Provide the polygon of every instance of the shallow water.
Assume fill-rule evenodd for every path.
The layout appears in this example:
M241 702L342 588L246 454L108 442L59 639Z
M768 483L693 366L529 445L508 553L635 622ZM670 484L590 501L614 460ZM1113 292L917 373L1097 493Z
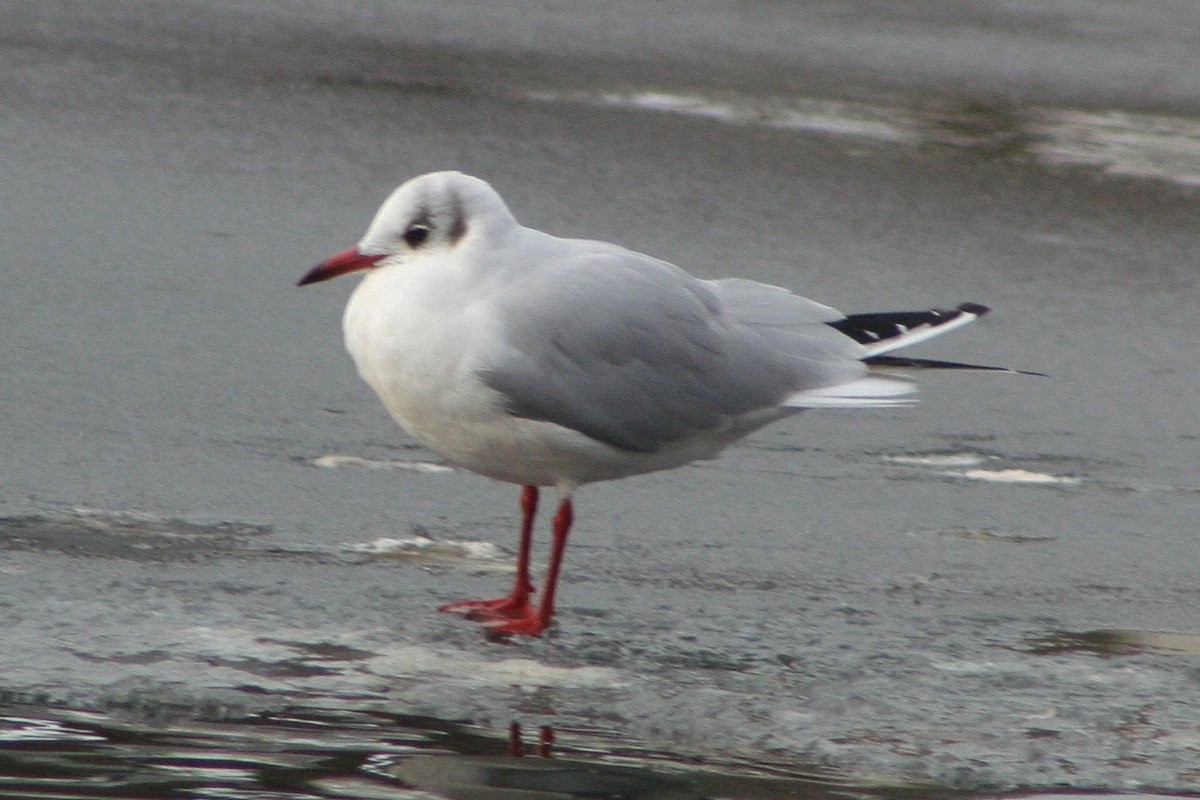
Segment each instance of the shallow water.
M768 22L730 18L717 6L636 25L592 7L545 12L537 37L505 6L312 3L120 5L6 3L0 63L9 77L0 134L8 191L0 223L7 283L0 299L3 494L0 498L0 689L7 704L6 774L45 796L368 797L448 789L388 771L428 756L504 755L510 723L555 729L558 758L660 767L712 796L774 796L762 773L781 778L780 797L826 792L1193 791L1200 782L1200 683L1197 660L1197 379L1185 351L1200 335L1196 314L1196 107L1178 45L1192 41L1186 7L1157 3L1136 14L1093 4L957 4L965 18L852 3L763 10ZM557 626L542 640L498 646L438 605L495 593L510 580L518 492L444 466L394 428L342 353L337 320L353 280L302 291L292 284L311 264L355 241L380 199L405 176L449 166L492 180L524 222L559 233L616 240L711 276L737 274L781 284L851 312L985 301L994 313L919 354L1009 365L1050 375L924 375L919 407L886 413L809 414L760 432L716 461L581 491ZM714 787L704 769L715 766L749 782ZM451 759L472 781L487 770Z
M998 795L958 792L918 782L892 783L845 774L826 765L805 765L794 760L753 761L733 756L688 756L645 747L603 731L542 728L529 732L512 722L505 736L464 723L392 714L302 707L235 718L197 718L191 710L181 719L145 719L144 710L118 709L106 713L64 709L30 709L28 705L0 706L0 798L237 798L248 800L306 800L310 798L424 800L437 796L459 800L516 800L584 798L679 800L711 798L872 798L902 800L933 797L992 798ZM1188 795L1092 793L1086 796L1154 798ZM1024 798L1080 797L1079 793L1062 795L1021 793Z
M144 720L140 709L132 723L126 709L105 713L45 708L30 717L28 706L0 706L0 797L55 797L184 798L188 797L283 798L496 798L628 797L633 798L774 797L778 798L859 797L902 798L925 796L931 787L873 785L827 768L778 763L749 763L735 759L691 759L605 738L593 731L542 729L525 733L515 722L504 736L461 723L391 714L303 707L230 719Z

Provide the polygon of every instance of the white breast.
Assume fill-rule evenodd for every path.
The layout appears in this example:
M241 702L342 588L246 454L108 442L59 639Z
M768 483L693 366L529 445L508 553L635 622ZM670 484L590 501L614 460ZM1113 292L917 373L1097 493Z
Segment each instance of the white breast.
M461 301L465 295L448 275L433 281L418 274L425 265L407 264L395 269L382 268L366 275L346 306L343 324L346 345L364 381L376 391L388 411L413 437L450 462L492 478L522 484L548 485L581 484L671 467L713 455L728 440L724 437L688 442L686 446L655 454L625 452L557 424L511 416L505 409L502 396L479 380L480 359L491 351L489 339L498 335L497 322L486 318L486 306Z

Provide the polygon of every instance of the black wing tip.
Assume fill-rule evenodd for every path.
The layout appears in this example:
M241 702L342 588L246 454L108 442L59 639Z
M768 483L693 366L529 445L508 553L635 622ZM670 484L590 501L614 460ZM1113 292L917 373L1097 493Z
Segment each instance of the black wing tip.
M990 307L981 304L970 302L965 302L958 305L956 310L960 312L973 314L979 317L981 317L992 311Z
M862 362L870 366L888 368L957 370L986 371L1040 377L1050 377L1045 373L1027 370L1023 370L1000 366L975 364L971 363L909 357L882 354L864 358Z

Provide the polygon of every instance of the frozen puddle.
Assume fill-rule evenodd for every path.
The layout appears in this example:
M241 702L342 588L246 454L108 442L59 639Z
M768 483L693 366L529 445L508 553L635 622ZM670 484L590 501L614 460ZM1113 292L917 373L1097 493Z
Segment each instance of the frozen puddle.
M234 521L211 521L176 518L140 511L114 511L84 508L54 510L0 519L0 549L51 552L77 556L155 561L244 551L249 539L272 533L270 526Z

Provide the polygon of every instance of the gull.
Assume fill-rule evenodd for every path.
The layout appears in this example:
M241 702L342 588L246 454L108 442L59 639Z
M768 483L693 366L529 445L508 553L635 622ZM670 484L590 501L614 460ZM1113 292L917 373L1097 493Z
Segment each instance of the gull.
M367 272L348 301L343 318L344 341L360 375L403 429L447 461L490 478L520 485L522 518L514 584L509 594L495 599L461 601L441 607L484 623L493 638L542 634L552 621L561 566L574 515L572 495L581 485L667 469L710 458L752 431L805 409L890 407L911 404L914 387L907 379L877 372L880 367L1003 369L895 356L892 351L959 328L989 311L969 302L947 310L848 315L779 287L740 278L702 280L665 261L606 242L558 237L520 225L498 193L482 179L451 171L426 174L405 182L386 199L358 245L318 264L298 282L302 286L360 270ZM559 495L548 566L539 605L531 601L530 554L540 487L555 487Z

